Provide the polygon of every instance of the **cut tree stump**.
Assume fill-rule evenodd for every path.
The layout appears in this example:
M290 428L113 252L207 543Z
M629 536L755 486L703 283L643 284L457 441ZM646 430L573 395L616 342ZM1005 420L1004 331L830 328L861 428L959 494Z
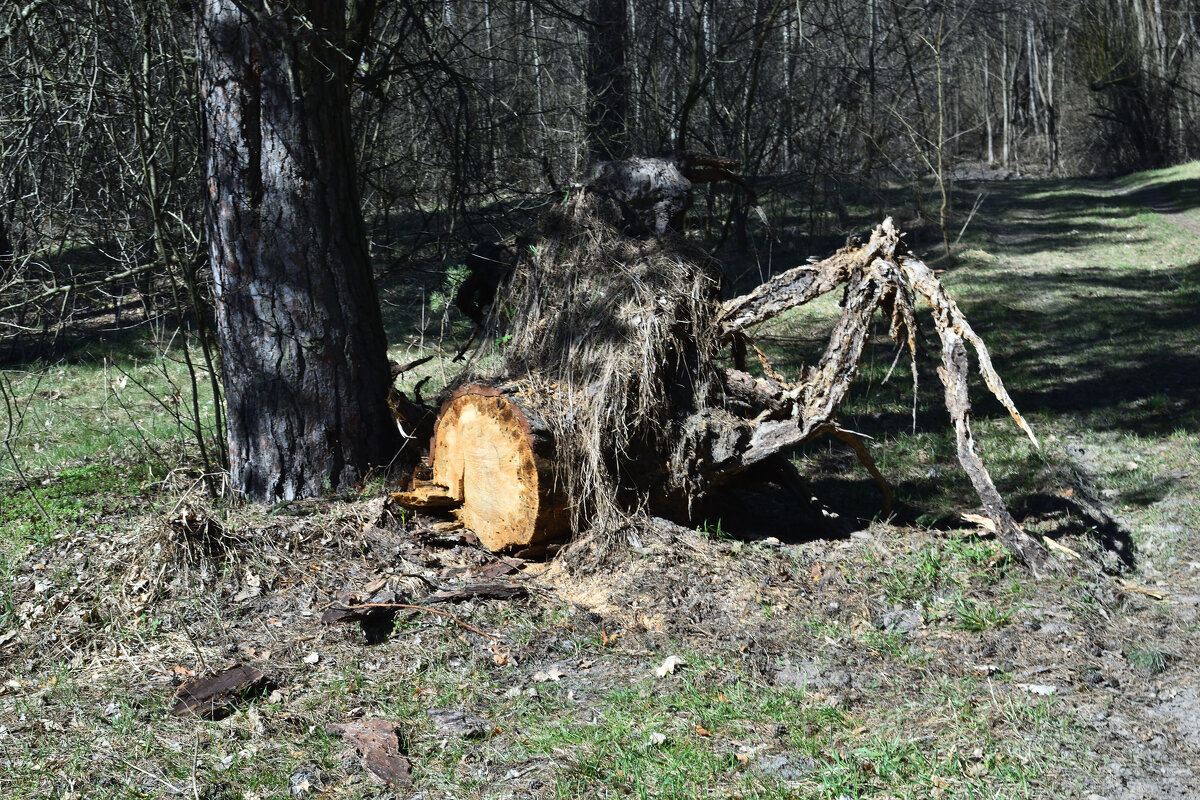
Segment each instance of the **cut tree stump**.
M545 424L522 396L523 387L519 384L497 387L476 384L459 388L441 408L430 445L430 478L415 481L412 490L392 495L399 505L416 508L444 507L452 509L459 520L475 533L484 546L493 551L526 546L567 534L569 523L565 496L556 483L553 441Z

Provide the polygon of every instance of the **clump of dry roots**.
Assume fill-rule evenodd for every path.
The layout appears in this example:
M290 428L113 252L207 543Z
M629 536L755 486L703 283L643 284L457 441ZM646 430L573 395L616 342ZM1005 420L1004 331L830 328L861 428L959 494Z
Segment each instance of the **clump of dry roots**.
M890 317L892 338L907 344L916 380L916 295L928 300L942 345L941 380L957 439L959 457L1001 539L1038 573L1046 562L1045 550L1014 522L975 450L970 426L967 344L973 348L986 384L1036 444L994 370L985 347L931 270L907 250L890 218L877 227L866 244L849 245L824 261L791 269L743 296L721 303L719 265L673 232L649 225L631 229L629 203L601 189L580 190L546 221L535 246L523 255L496 307L503 329L503 359L495 375L470 378L525 382L524 395L552 429L558 482L569 503L574 530L610 543L632 513L646 511L689 523L694 503L754 467L816 436L830 433L852 439L834 423L835 412L853 381L877 308ZM845 292L844 307L822 359L793 382L756 378L714 364L720 348L736 344L749 328L841 286Z
M721 396L713 360L718 348L716 321L721 277L718 263L675 233L643 238L623 234L615 202L599 194L586 190L576 194L545 221L539 243L521 258L498 307L505 316L507 336L500 375L525 377L532 391L526 394L542 411L554 434L560 479L566 491L575 529L613 530L625 520L625 511L645 504L646 477L663 469L654 456L669 450L672 433L681 421Z

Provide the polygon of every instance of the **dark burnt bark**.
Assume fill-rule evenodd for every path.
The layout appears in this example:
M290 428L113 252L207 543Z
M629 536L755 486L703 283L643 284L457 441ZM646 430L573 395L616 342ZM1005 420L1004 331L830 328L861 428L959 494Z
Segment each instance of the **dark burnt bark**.
M386 403L390 379L382 320L368 259L357 191L346 79L350 68L345 1L300 0L268 6L259 0L204 0L198 13L198 48L205 151L207 222L227 410L231 477L234 493L252 500L273 501L315 495L354 484L371 465L386 465L399 449L399 435Z

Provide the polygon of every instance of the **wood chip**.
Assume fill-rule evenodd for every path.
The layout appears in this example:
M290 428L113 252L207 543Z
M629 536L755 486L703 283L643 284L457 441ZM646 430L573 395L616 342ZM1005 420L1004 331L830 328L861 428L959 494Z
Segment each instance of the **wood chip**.
M381 719L328 725L326 733L340 736L353 744L360 757L362 766L372 775L388 785L399 788L409 788L413 785L411 762L402 754L396 723Z
M194 714L203 718L215 720L229 716L236 704L264 694L270 689L271 683L261 671L248 666L239 664L227 668L213 675L186 682L176 691L176 702L171 714L178 716Z
M1115 583L1123 590L1127 592L1139 594L1158 600L1166 600L1170 595L1166 592L1148 587L1120 578L1115 578Z
M1047 548L1052 551L1071 559L1076 560L1082 560L1082 557L1074 550L1065 546L1046 536L1043 536L1042 539Z
M407 508L429 509L446 509L458 507L462 504L462 499L448 494L447 487L435 484L431 484L415 488L411 491L394 493L390 496L394 502Z

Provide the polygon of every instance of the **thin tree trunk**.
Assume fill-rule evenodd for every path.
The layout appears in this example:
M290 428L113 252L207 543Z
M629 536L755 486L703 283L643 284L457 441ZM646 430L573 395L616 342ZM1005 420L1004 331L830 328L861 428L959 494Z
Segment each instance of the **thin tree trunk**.
M1033 21L1030 17L1026 22L1027 75L1029 87L1029 107L1030 119L1034 129L1034 135L1038 136L1042 132L1037 108L1036 97L1038 89L1036 50L1034 43Z
M983 53L982 77L983 81L983 116L986 133L987 165L995 164L994 134L992 116L992 98L990 74L990 58L989 49L985 47Z
M627 125L629 94L629 80L626 65L626 49L628 26L626 0L591 0L591 21L588 46L589 55L587 76L588 98L588 149L593 161L624 158L628 153L628 136Z
M0 282L6 280L15 260L15 254L9 229L10 227L5 214L0 211Z
M352 66L349 43L343 32L347 30L345 2L301 1L272 11L260 0L204 0L198 15L198 48L205 156L207 221L228 422L231 482L235 494L257 501L288 500L351 487L373 465L387 465L399 449L399 434L385 402L390 381L384 333L368 257L357 190L345 76Z

